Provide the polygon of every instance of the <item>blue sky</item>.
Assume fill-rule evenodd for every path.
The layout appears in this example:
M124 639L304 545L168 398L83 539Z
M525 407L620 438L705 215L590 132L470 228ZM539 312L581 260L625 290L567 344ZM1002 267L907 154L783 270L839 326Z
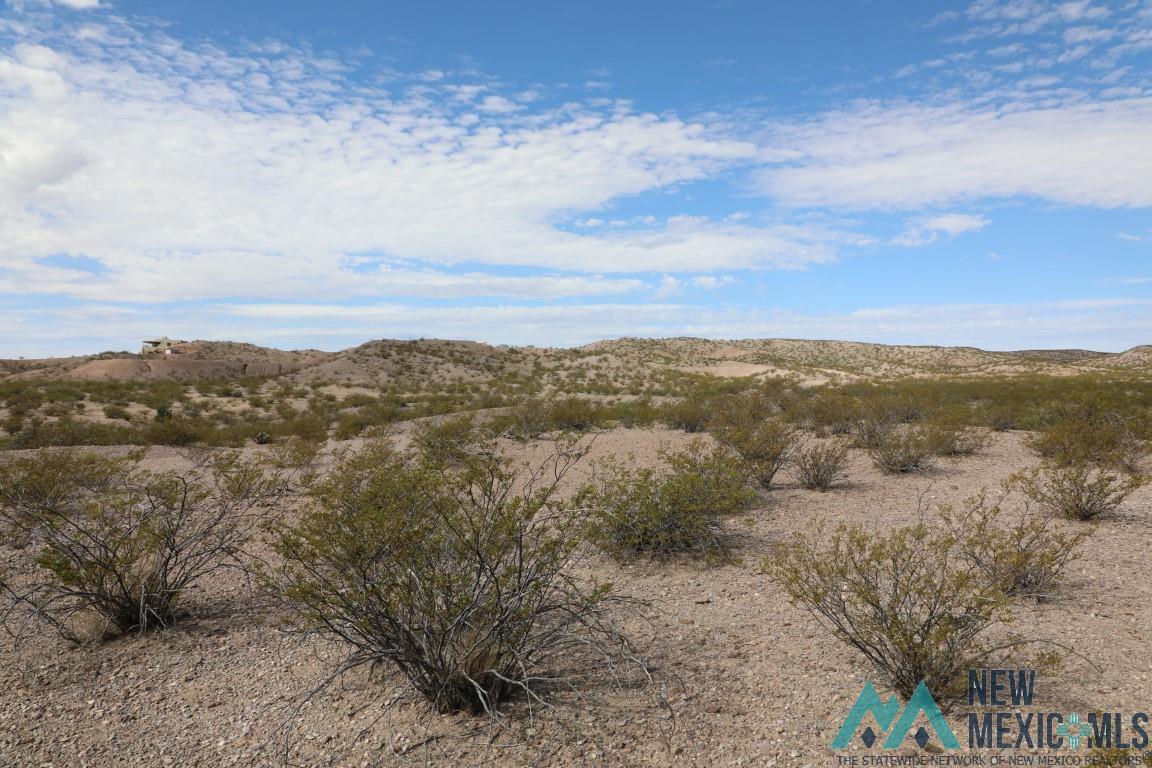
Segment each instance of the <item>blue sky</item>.
M283 347L337 349L377 337L449 337L518 344L570 345L619 336L793 337L1014 348L1079 346L1114 351L1152 340L1152 1L805 2L462 3L70 0L6 0L0 26L0 357L132 348L145 336L235 339Z

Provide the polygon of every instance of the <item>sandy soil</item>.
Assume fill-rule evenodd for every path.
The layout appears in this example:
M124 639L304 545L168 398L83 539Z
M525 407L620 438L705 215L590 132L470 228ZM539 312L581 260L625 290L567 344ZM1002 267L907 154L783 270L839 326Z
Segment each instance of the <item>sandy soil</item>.
M0 649L0 766L270 766L282 763L305 766L431 765L436 766L835 766L829 743L871 670L856 654L830 637L808 614L788 604L760 572L760 559L794 532L850 520L881 528L914 521L918 496L937 502L955 502L1002 481L1015 470L1035 463L1018 433L998 434L986 452L914 476L880 476L862 454L854 454L848 483L823 495L784 482L737 525L739 562L709 569L690 562L620 564L597 558L589 566L624 592L654 602L646 617L624 618L623 625L656 668L652 684L616 690L597 670L585 670L578 691L557 692L551 709L514 708L504 728L467 716L435 716L413 701L387 705L398 689L384 670L355 672L302 708L291 727L284 726L291 708L330 668L335 648L283 634L277 607L235 579L217 579L190 598L193 617L172 631L77 650L50 638ZM1020 603L1014 632L1063 642L1091 661L1073 656L1062 670L1038 679L1036 707L1056 712L1152 710L1152 559L1152 488L1134 494L1119 514L1096 522L1083 559L1071 568L1063 595L1048 604ZM693 438L682 433L621 429L597 437L591 456L632 453L640 462L653 462L660 445L678 446ZM172 449L155 449L148 460L157 468L178 467L183 459ZM0 561L7 567L28 555L0 546ZM548 449L539 443L523 450L537 457Z

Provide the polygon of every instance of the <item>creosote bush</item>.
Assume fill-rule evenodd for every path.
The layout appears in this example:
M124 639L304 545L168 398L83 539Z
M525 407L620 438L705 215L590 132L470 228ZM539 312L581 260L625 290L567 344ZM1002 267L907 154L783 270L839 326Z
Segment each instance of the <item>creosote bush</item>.
M770 489L777 474L791 459L796 447L799 432L798 428L778 418L757 418L750 416L722 421L711 429L718 441L736 452L747 464L750 472L763 489Z
M1053 419L1026 441L1033 451L1048 462L1064 466L1092 464L1137 474L1148 451L1145 441L1139 437L1137 421L1111 412L1105 413L1084 405L1074 405L1059 410Z
M889 474L909 473L924 470L932 464L933 446L930 438L921 428L911 427L909 428L895 428L885 431L876 444L869 448L868 452L875 466L883 472Z
M1019 641L994 646L984 639L984 632L1006 616L1009 596L974 570L953 568L949 555L953 542L944 532L923 523L878 536L858 527L840 526L823 547L799 534L764 562L764 568L793 602L809 611L839 639L859 651L906 701L922 680L943 703L963 695L965 670L981 666L997 652Z
M283 475L259 461L244 459L234 452L197 456L193 467L183 472L155 473L138 469L139 454L112 458L65 449L13 460L0 466L0 520L11 533L39 549L36 561L45 576L31 580L11 578L2 585L9 602L5 616L12 630L19 617L29 615L49 622L66 638L76 642L172 626L181 614L181 602L189 588L214 571L238 565L237 559L256 525L255 507L283 489ZM86 636L82 626L95 618L99 628Z
M422 422L415 427L412 436L412 444L415 450L428 460L436 463L457 464L463 461L476 450L483 439L480 429L471 416L463 415L439 420Z
M940 505L938 509L941 520L954 539L957 553L964 563L984 575L988 582L999 587L1007 595L1045 600L1054 594L1067 566L1080 556L1080 544L1090 535L1088 530L1070 531L1059 528L1052 516L1035 514L1026 503L1016 514L1007 511L1005 506L1011 495L1012 483L999 496L991 499L985 489L959 506Z
M988 433L984 430L945 420L931 423L924 426L923 433L932 453L938 456L953 457L972 455L986 448L990 441Z
M1014 480L1027 496L1052 514L1066 518L1086 521L1115 511L1131 493L1149 482L1149 477L1141 475L1130 475L1122 478L1105 470L1083 463L1062 465L1050 464L1015 475Z
M264 575L291 607L299 630L340 639L348 652L337 673L363 665L382 663L394 669L439 712L495 713L515 693L539 701L565 667L607 665L634 659L627 642L609 621L609 607L628 603L607 584L587 583L572 573L580 552L579 517L571 504L557 499L556 486L583 451L568 439L558 442L555 454L539 466L520 469L489 450L462 453L452 465L430 456L399 454L382 441L342 458L328 476L313 485L310 504L297 524L280 528L274 546L284 565Z
M825 439L810 442L795 451L792 461L797 478L802 487L810 490L827 491L837 482L844 478L848 460L848 446L841 441L833 439Z
M747 486L748 474L742 462L723 447L706 448L703 440L695 440L685 451L661 453L663 465L660 469L636 468L618 460L604 460L597 466L595 478L578 493L578 502L589 510L588 535L593 542L612 555L625 558L636 555L664 557L688 553L711 559L722 559L729 547L725 519L743 510L755 495Z

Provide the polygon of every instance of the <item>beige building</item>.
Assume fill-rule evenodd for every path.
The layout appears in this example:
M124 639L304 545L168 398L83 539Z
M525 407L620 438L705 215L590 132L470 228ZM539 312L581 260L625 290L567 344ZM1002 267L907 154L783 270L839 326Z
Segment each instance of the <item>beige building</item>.
M165 336L156 339L144 340L141 353L145 355L157 355L155 354L169 355L173 354L177 345L188 343L181 340L173 340Z

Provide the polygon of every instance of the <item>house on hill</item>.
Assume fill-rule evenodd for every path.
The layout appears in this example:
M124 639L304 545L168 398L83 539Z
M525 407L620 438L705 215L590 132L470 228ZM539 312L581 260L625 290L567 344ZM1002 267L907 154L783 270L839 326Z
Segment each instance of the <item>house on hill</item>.
M170 355L177 351L176 346L188 343L181 340L173 340L164 336L156 339L144 340L141 352L144 355Z

